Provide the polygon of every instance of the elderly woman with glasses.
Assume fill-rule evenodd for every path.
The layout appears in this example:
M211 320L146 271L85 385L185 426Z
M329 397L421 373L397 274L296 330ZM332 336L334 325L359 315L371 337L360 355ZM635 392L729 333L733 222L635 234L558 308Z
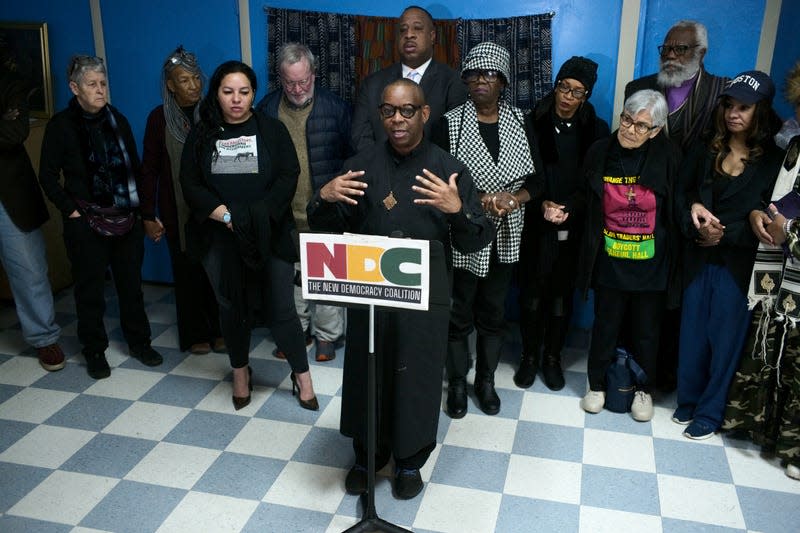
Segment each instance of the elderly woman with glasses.
M618 130L610 137L596 142L586 155L584 169L587 187L585 192L586 210L585 228L581 246L577 286L585 293L592 287L595 295L595 317L588 361L589 388L580 405L588 413L598 413L604 408L606 394L606 371L614 355L619 336L624 336L630 352L644 371L647 378L638 384L631 408L632 417L639 422L651 420L654 410L649 388L655 382L656 362L661 316L674 276L674 260L677 241L673 225L673 191L678 162L677 148L663 135L659 135L667 119L667 105L664 96L652 89L633 93L625 102Z
M149 367L161 364L163 358L150 345L151 329L145 313L140 273L144 252L143 239L144 235L139 206L140 165L134 139L128 121L117 109L108 104L106 66L100 57L76 56L71 59L67 74L70 89L74 96L66 109L53 116L46 128L42 145L39 178L44 192L63 215L63 236L71 265L78 322L77 331L86 361L88 374L95 379L109 377L110 368L104 353L109 344L103 318L105 310L105 273L110 268L119 299L120 325L131 355Z
M530 127L525 129L522 111L503 100L503 92L510 80L510 59L508 51L495 43L485 42L477 45L468 53L462 68L462 77L468 88L469 98L466 103L446 113L433 135L435 142L465 164L470 169L484 209L496 228L497 238L478 252L464 254L454 251L453 300L449 328L448 351L446 365L449 385L446 412L453 418L462 418L467 412L466 378L470 365L468 337L474 328L477 332L474 389L478 405L483 412L492 416L500 411L501 401L495 390L494 377L503 346L504 306L514 267L519 257L525 203L537 194L533 189L538 186L537 173L541 167Z
M766 208L781 163L782 151L774 144L773 137L780 127L780 120L770 106L776 89L769 76L759 71L747 71L732 79L723 91L714 116L714 135L708 143L698 145L684 160L680 178L685 196L678 204L679 223L687 239L684 257L684 288L679 347L677 406L672 418L678 424L687 425L683 436L696 440L710 438L721 427L729 387L737 367L750 320L747 297L758 241L750 226L750 212ZM775 214L768 210L767 217Z
M519 368L514 376L515 385L526 389L533 385L540 363L544 383L550 390L561 390L565 384L561 363L561 353L571 315L578 251L582 228L582 194L584 182L581 169L586 152L595 141L610 134L607 123L598 117L589 99L597 78L597 64L586 57L574 56L564 63L558 73L554 90L538 102L532 114L526 117L532 124L543 162L544 189L541 201L526 210L522 238L519 277L521 289L520 306L520 330L522 341L522 351Z
M205 272L199 262L187 256L184 229L189 216L189 209L185 202L179 181L181 156L187 134L199 117L198 104L202 95L204 75L194 54L179 46L164 61L161 71L161 91L163 103L152 110L148 117L144 138L142 169L141 201L145 232L155 243L166 237L174 278L179 349L195 354L206 354L212 350L225 351L225 345L220 332L217 302Z

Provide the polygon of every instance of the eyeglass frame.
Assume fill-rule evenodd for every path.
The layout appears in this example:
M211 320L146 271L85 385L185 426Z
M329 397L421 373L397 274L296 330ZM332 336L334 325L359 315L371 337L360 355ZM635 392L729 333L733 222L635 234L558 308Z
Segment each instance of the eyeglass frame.
M555 87L560 93L565 95L571 93L572 97L576 99L581 99L589 94L589 91L585 89L573 88L565 84L565 80L559 80ZM579 96L576 92L580 93Z
M402 117L406 119L410 119L414 117L421 108L425 107L421 105L405 104L402 106L395 106L384 102L378 106L378 110L381 117L384 120L392 118L399 112ZM384 109L388 110L390 107L393 113L389 114L384 113ZM408 112L409 108L413 110L410 115L407 116L404 111Z
M676 57L682 57L691 49L697 48L701 45L697 43L692 45L665 45L663 44L657 47L658 52L660 57L664 57L669 55L670 51L674 53Z
M304 79L305 80L291 81L286 79L282 76L278 76L282 85L286 89L299 88L305 90L309 87L311 82L314 77L314 73L311 73L308 78Z
M635 122L631 116L627 113L623 111L620 115L620 127L627 129L633 126L634 132L638 135L644 135L650 132L659 128L659 126L650 126L643 122ZM629 123L626 126L625 122Z
M503 78L502 71L495 69L469 69L462 72L461 79L466 83L474 83L478 81L478 79L482 77L487 83L493 83Z

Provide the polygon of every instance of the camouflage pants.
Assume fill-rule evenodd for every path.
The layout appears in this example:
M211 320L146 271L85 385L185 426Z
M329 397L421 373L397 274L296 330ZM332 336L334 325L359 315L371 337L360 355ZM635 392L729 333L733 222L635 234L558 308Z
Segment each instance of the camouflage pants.
M765 451L776 454L783 462L800 466L800 331L796 328L790 329L784 339L784 350L777 369L777 354L785 328L783 323L771 321L768 331L766 351L766 363L761 357L761 346L757 346L754 352L758 322L763 313L760 307L754 311L750 329L738 370L730 387L722 429L746 432L754 442L762 446Z

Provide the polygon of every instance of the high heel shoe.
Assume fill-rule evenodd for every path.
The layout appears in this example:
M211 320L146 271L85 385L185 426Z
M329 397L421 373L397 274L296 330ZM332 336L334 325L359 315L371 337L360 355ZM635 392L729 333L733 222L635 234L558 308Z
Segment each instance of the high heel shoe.
M234 407L237 411L245 407L250 404L251 400L251 394L249 394L245 397L238 397L234 395L232 397L232 402ZM253 392L252 375L252 369L248 365L249 390Z
M292 384L292 393L294 397L296 395L300 406L305 409L315 411L319 410L319 406L317 398L315 396L308 400L304 400L300 397L299 390L299 386L295 374L291 373L290 375Z

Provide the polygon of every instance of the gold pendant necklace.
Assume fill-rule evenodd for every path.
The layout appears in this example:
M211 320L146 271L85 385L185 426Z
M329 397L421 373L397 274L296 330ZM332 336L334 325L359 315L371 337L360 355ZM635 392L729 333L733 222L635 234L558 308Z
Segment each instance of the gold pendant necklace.
M389 194L383 199L383 204L387 211L389 211L394 207L397 205L397 201L393 194L393 191L390 190Z

